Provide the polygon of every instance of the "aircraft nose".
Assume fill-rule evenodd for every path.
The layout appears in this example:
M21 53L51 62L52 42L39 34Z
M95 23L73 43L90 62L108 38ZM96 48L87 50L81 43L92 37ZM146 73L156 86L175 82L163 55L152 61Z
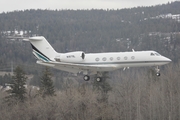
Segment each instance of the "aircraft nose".
M172 61L171 59L165 57L165 61L168 63Z

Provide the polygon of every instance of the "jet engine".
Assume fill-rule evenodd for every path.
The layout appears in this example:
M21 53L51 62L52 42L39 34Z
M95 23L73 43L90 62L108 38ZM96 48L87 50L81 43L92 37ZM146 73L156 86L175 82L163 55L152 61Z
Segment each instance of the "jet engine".
M81 51L77 51L75 52L71 52L65 53L60 55L60 61L63 62L70 62L75 63L82 62L85 58L85 53Z

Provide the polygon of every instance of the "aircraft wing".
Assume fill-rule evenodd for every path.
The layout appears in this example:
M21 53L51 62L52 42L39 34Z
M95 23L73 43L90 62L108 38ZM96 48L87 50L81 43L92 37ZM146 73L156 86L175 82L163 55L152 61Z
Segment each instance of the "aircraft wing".
M38 64L40 64L52 67L65 71L73 73L78 73L82 71L87 71L91 73L99 71L99 72L102 71L109 71L117 69L117 66L116 65L108 64L83 64L73 63L57 62L53 62L55 61L49 62L37 61Z

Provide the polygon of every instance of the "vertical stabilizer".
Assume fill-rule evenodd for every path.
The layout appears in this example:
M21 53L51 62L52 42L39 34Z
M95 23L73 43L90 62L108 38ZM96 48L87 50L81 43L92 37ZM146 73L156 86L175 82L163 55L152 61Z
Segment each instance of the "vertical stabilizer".
M54 49L49 43L43 36L39 36L35 37L30 37L29 40L33 49L33 53L38 59L46 62L53 61L54 61L54 59L57 53Z

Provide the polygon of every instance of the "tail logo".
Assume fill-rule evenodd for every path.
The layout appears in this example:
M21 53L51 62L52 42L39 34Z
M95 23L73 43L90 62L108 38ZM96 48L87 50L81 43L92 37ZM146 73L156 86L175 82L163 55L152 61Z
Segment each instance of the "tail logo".
M37 59L41 60L45 62L47 62L51 61L49 58L39 51L36 47L31 44L31 45L33 49L33 53Z

